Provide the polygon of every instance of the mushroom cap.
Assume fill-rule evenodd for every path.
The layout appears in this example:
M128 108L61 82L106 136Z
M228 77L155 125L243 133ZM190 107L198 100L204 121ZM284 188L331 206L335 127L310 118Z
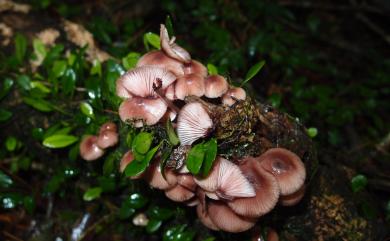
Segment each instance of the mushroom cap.
M193 175L189 174L179 174L177 177L178 184L179 184L184 187L188 189L188 190L195 191L197 186L194 180L194 179Z
M147 172L145 176L146 179L152 187L162 190L166 190L174 187L177 183L177 177L175 173L170 169L166 169L165 171L165 175L166 179L163 177L160 169L159 160L155 160L150 166L147 170Z
M217 191L216 193L219 197L230 200L234 198L241 197L254 197L256 194L254 189L252 185L246 178L238 166L231 162L219 156L219 162L220 162L219 166L218 183Z
M237 100L245 100L246 98L246 94L245 90L239 87L232 87L234 88L230 88L223 96L222 99L222 103L225 105L231 106L236 103Z
M120 173L123 173L128 165L134 160L134 156L132 152L133 151L127 151L122 157L120 162L119 169ZM138 179L144 176L145 171L144 173L139 174L135 176L131 176L130 179Z
M184 74L192 74L192 73L200 75L203 77L205 77L208 75L208 71L206 67L200 62L195 60L192 60L190 63L186 64L184 64Z
M177 99L184 100L186 96L188 96L192 95L200 97L204 95L205 91L204 81L202 76L197 74L188 74L178 78L175 84L175 95Z
M200 203L198 198L196 196L194 197L189 200L185 201L185 203L186 205L191 207L196 206Z
M99 147L96 142L97 142L98 138L97 136L89 135L85 137L84 137L80 144L80 154L83 159L87 161L91 161L95 160L99 158L104 155L104 150Z
M236 233L246 231L254 226L256 222L255 218L244 217L237 214L224 203L225 202L218 201L209 201L207 211L210 218L215 225L220 229L224 231Z
M263 169L270 173L274 175L279 184L280 190L281 195L288 195L293 193L297 191L301 188L304 183L306 175L305 167L300 158L294 153L286 149L282 148L271 148L261 155L257 159Z
M287 195L280 196L279 203L283 206L291 206L295 205L300 202L303 197L304 197L305 191L305 185L303 185L299 190L291 194Z
M168 56L177 60L184 63L188 63L191 61L191 57L189 53L186 50L175 43L174 42L175 38L171 39L170 40L168 32L165 26L166 25L161 24L160 27L160 38L161 48Z
M127 99L132 98L132 94L125 88L123 84L124 78L119 78L116 82L116 92L117 96Z
M168 86L165 92L165 97L169 100L174 100L176 99L175 92L175 85L173 84L169 86Z
M203 224L203 225L212 230L216 231L220 230L219 229L210 218L210 217L207 212L205 207L200 202L197 207L196 210L197 210L197 214L200 220Z
M167 108L166 104L161 99L157 98L147 98L133 97L135 98L125 100L121 104L119 108L119 116L124 123L127 120L133 121L135 127L142 127L144 123L147 125L154 125L163 117L166 112Z
M117 132L117 127L115 123L111 122L107 122L102 125L101 126L99 130L99 133L103 131L108 130L115 132Z
M240 168L249 181L253 186L256 193L256 197L242 198L237 198L232 200L228 202L229 207L233 209L237 214L242 215L248 217L259 217L267 213L273 209L277 203L279 196L279 187L275 177L271 174L263 170L258 164L255 159L251 158L247 158L241 162Z
M220 75L211 75L207 77L206 77L204 81L205 81L205 96L209 98L216 98L220 97L225 93L227 92L229 87L228 83L224 77Z
M210 130L213 128L213 123L210 117L205 109L201 103L195 102L191 102L193 103L186 104L180 111L177 118L177 132L181 145L190 145L197 140L208 135Z
M166 69L167 70L171 72L176 76L180 76L184 75L183 64L180 62L174 59L167 56L163 51L157 50L156 51L152 51L147 53L140 58L136 66L139 67L144 66L151 65Z
M214 197L214 194L216 197L215 191L217 191L218 185L219 172L219 168L221 160L218 156L215 161L214 159L213 165L207 177L199 177L195 176L194 179L195 183L201 188L205 191L206 195L210 192L210 196Z
M172 200L178 202L183 202L189 200L196 195L191 191L184 187L180 185L176 185L176 186L170 189L165 191L165 195Z
M130 94L141 97L155 97L155 92L153 88L153 84L158 84L158 80L160 80L162 85L161 88L166 89L170 85L176 80L176 76L167 70L160 67L154 66L141 66L128 71L117 80Z
M118 142L118 136L117 132L112 131L108 130L104 130L99 133L98 139L96 144L101 148L104 149L111 147L117 144Z

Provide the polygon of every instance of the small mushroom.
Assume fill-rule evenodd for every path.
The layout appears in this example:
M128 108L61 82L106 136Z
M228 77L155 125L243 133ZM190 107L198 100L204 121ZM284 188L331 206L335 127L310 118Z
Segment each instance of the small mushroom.
M196 195L191 191L184 187L180 185L176 185L176 186L170 189L165 191L165 195L172 200L177 202L181 202L189 200Z
M99 132L100 133L107 130L115 132L117 132L117 127L115 123L111 122L107 122L105 123L100 127Z
M203 225L212 230L216 231L220 230L219 229L210 218L210 217L205 207L200 202L197 207L196 209L197 213L198 216Z
M248 217L259 217L267 213L273 209L277 203L279 196L279 187L277 182L274 176L260 168L256 160L252 158L248 158L241 161L240 168L255 189L256 196L252 197L244 198L236 198L232 200L227 202L230 208L232 208L237 214L242 215Z
M105 130L100 132L98 137L97 144L100 148L105 149L109 147L111 147L117 144L118 142L118 135L116 132L109 130Z
M202 104L197 102L193 102L185 105L180 111L178 115L177 126L177 131L178 135L181 145L190 145L197 140L208 135L210 131L213 127L213 123L210 117L205 109Z
M104 155L104 150L100 148L97 144L98 137L97 136L89 135L85 137L84 138L80 144L80 154L83 159L87 161L91 161L95 160L99 158Z
M144 227L148 225L149 221L149 220L145 214L144 213L140 213L135 216L134 217L132 221L135 226L139 226Z
M147 66L153 66L165 69L169 71L175 75L177 77L184 75L183 64L180 62L174 59L169 57L162 51L155 50L157 51L152 51L147 53L141 57L137 63L136 67Z
M165 25L161 24L160 27L160 39L161 49L170 57L184 63L188 63L191 61L191 57L189 53L186 50L175 43L175 37L172 37L172 39L169 38L169 35Z
M261 155L257 159L263 169L275 176L275 177L279 184L280 190L280 195L288 195L293 193L297 191L301 188L304 183L306 175L305 167L300 158L294 153L286 149L282 148L271 148Z
M246 231L254 226L257 220L254 218L245 217L238 215L223 202L219 201L210 201L208 204L207 212L210 218L215 225L220 229L224 231L236 233Z
M236 103L237 100L245 100L246 98L246 94L245 90L239 87L235 87L230 89L223 95L222 100L222 102L224 105L231 106Z
M177 177L178 184L179 184L184 187L188 189L188 190L195 191L197 186L194 180L194 179L193 175L189 174L179 174Z
M200 97L204 95L205 91L204 80L203 82L203 77L197 74L188 74L178 78L175 84L175 95L177 99L183 100L188 96L192 95Z
M125 121L129 120L133 122L135 127L142 127L144 124L149 125L154 125L163 117L167 110L167 106L164 101L158 98L149 98L133 97L135 98L124 100L126 101L122 102L118 110L121 120L125 122Z
M220 97L225 93L227 92L229 87L228 83L224 77L220 75L211 75L207 77L206 77L204 81L205 81L205 96L209 98L216 98Z
M159 160L155 160L149 167L147 170L147 173L145 173L145 177L146 179L152 187L162 190L166 190L174 187L177 183L177 178L176 174L170 169L168 167L165 171L165 175L166 179L165 180L163 176L160 169Z
M206 67L201 63L199 61L193 60L191 62L183 65L184 67L184 74L197 74L203 77L205 77L208 75L208 71Z
M283 206L293 206L300 202L303 197L304 197L305 191L305 185L303 185L299 190L293 193L288 195L280 196L279 203Z

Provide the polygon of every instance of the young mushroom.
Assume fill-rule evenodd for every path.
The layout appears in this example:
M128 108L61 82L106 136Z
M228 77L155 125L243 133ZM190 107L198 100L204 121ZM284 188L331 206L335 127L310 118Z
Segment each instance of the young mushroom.
M197 74L187 74L189 75L185 75L178 78L175 84L175 97L178 99L183 100L188 96L192 95L200 97L204 95L205 91L205 87L203 79L203 77Z
M180 111L177 118L177 131L178 135L181 145L190 145L197 140L208 135L210 131L213 127L213 123L210 117L205 109L202 104L197 102L193 102L185 105Z
M184 73L185 74L197 74L203 77L205 77L208 75L208 71L206 67L201 63L199 61L193 60L191 62L183 65Z
M280 196L279 203L283 206L293 206L300 202L303 197L304 197L305 191L305 185L303 185L299 190L293 193L288 195Z
M239 87L235 87L230 89L222 96L222 102L224 105L231 106L237 102L237 100L245 100L246 98L246 94L245 90Z
M97 143L98 137L96 136L90 135L85 137L84 138L80 144L80 154L83 159L87 161L91 161L95 160L99 158L104 155L104 150L97 145Z
M163 176L160 169L160 162L158 159L153 161L147 170L145 174L146 179L152 187L162 190L166 190L175 187L177 183L177 177L175 173L171 169L167 168L165 171L165 179Z
M219 75L211 75L207 77L206 77L204 81L205 81L205 96L209 98L216 98L220 97L227 91L228 91L229 86L228 83L224 77Z
M100 148L105 149L109 147L111 147L117 144L118 142L118 133L108 130L103 130L105 131L101 131L98 136L97 144Z
M191 198L195 196L194 192L193 192L182 186L178 184L174 187L170 189L165 191L165 195L172 200L178 202L183 202L191 199Z
M280 195L289 195L299 190L303 185L305 180L306 174L305 167L300 158L294 153L286 149L282 148L273 148L268 150L260 156L257 159L263 169L275 176L280 188Z

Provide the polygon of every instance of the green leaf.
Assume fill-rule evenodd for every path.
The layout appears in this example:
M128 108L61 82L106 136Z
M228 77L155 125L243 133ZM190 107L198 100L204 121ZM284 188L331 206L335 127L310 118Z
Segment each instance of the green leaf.
M4 209L10 209L14 208L18 205L22 204L23 198L23 197L21 194L17 193L1 193L0 196L0 207Z
M69 133L72 129L72 127L68 127L70 126L66 127L65 127L61 129L55 130L52 135L57 135L61 134L65 135Z
M90 74L93 75L98 75L100 78L102 75L102 69L100 61L98 59L94 59L92 63L92 67L90 71Z
M22 98L24 102L25 103L40 111L45 112L49 112L53 110L52 106L48 101L38 98L24 97Z
M144 40L144 44L146 49L149 50L149 45L157 49L160 49L160 39L159 35L149 32L147 33L145 33L143 38Z
M309 137L313 138L317 136L318 132L317 128L313 127L307 129L307 133Z
M157 219L150 219L146 227L146 232L149 233L153 233L157 231L161 226L162 225L162 221Z
M83 198L84 201L91 201L97 198L99 198L102 192L102 188L100 187L92 187L94 188L90 188L84 193Z
M351 182L351 186L354 193L358 192L364 189L368 183L368 181L366 177L364 175L360 174L352 178Z
M43 60L46 56L47 52L45 47L43 43L40 39L34 39L33 42L33 46L34 52L36 56L38 59L42 59Z
M140 54L135 52L131 52L126 56L122 58L122 64L126 70L127 70L131 69L135 67L140 57Z
M16 80L17 83L23 90L27 91L31 89L31 81L29 76L25 75L19 75L17 79Z
M64 49L64 46L62 44L58 44L49 50L44 60L43 64L49 71L49 68L56 59L60 57L61 53Z
M23 199L23 204L27 212L31 215L33 212L35 208L35 202L33 198L34 197L29 196L25 196Z
M62 85L62 89L65 95L66 94L73 94L74 91L76 87L76 80L77 78L75 70L72 68L67 68L64 74L61 79Z
M203 161L205 156L205 151L203 143L201 143L192 147L188 154L187 160L186 161L186 165L189 171L194 174L198 174L202 166Z
M54 62L52 69L52 73L56 79L64 75L65 71L67 67L67 62L63 60L58 60Z
M151 133L145 132L141 132L137 135L136 135L133 141L132 145L132 149L137 152L141 154L143 154L147 153L150 148L153 139L153 135Z
M246 75L245 80L241 83L241 87L243 86L250 80L262 69L265 64L265 60L261 61L256 64L250 68Z
M168 137L170 143L174 146L178 145L180 141L179 140L172 125L172 123L170 119L171 118L167 118L166 125L166 129Z
M128 204L128 206L135 209L139 209L144 207L147 204L148 200L146 197L139 193L135 193L131 195L130 196L127 200Z
M204 160L202 166L202 174L203 176L207 176L209 173L212 167L217 155L217 141L214 137L204 144L205 151L205 155Z
M207 68L209 75L217 75L218 73L218 68L214 65L210 63L208 63L207 66Z
M151 219L166 220L170 218L175 214L174 210L167 208L165 208L155 205L148 210L148 215Z
M15 150L16 150L16 149L18 145L18 141L14 136L10 136L6 138L5 144L7 151L11 152Z
M27 41L26 37L21 34L17 33L15 37L15 55L19 63L22 63L26 54L27 46Z
M70 135L58 134L47 137L43 141L43 145L49 148L62 148L70 145L74 143L78 140L78 137Z
M13 80L9 78L5 78L2 84L2 86L0 90L0 100L4 98L9 92L11 89L14 83L14 81Z
M279 93L272 93L268 98L268 100L271 104L273 107L278 108L280 105L282 101L282 95Z
M37 140L39 140L39 141L43 139L44 134L44 130L41 128L35 127L37 128L33 128L32 131L32 137Z
M12 112L9 111L5 109L0 108L0 122L2 122L6 121L12 117Z
M172 227L165 231L163 237L163 241L192 241L195 235L195 232L186 230L187 227L184 223L183 225L179 225Z
M165 26L168 32L169 37L170 36L174 36L174 30L172 21L170 15L167 15L165 21Z
M35 89L33 88L37 89L43 93L47 94L51 92L52 91L41 82L39 81L30 81L32 82L30 84L31 88Z
M136 210L128 206L126 201L124 201L121 206L119 210L119 218L123 220L128 218L134 214Z
M85 102L81 102L83 103L80 103L80 109L82 113L88 117L89 117L93 119L94 119L95 115L94 117L94 112L92 107L89 103Z
M216 240L215 237L209 237L203 240L201 241L215 241Z
M5 188L6 188L10 187L13 183L12 179L2 171L0 169L0 187Z
M161 143L149 151L148 151L142 160L139 160L133 161L129 164L127 165L125 169L125 173L126 177L130 177L139 175L140 174L145 171L145 170L149 165L150 162L159 148L161 144Z

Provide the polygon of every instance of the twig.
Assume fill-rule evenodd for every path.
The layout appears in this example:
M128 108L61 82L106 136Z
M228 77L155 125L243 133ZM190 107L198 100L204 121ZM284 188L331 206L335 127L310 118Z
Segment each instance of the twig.
M91 232L93 232L96 227L101 224L105 222L108 222L109 219L115 215L115 213L111 213L104 216L96 222L87 228L80 236L77 241L80 241L87 237Z
M11 239L11 240L18 241L23 241L23 240L11 234L6 231L1 232L3 233L3 235Z
M361 13L357 13L359 14L356 14L356 18L360 20L362 22L372 31L382 37L382 38L386 43L390 45L390 35L385 32L382 28L372 22L371 20Z

